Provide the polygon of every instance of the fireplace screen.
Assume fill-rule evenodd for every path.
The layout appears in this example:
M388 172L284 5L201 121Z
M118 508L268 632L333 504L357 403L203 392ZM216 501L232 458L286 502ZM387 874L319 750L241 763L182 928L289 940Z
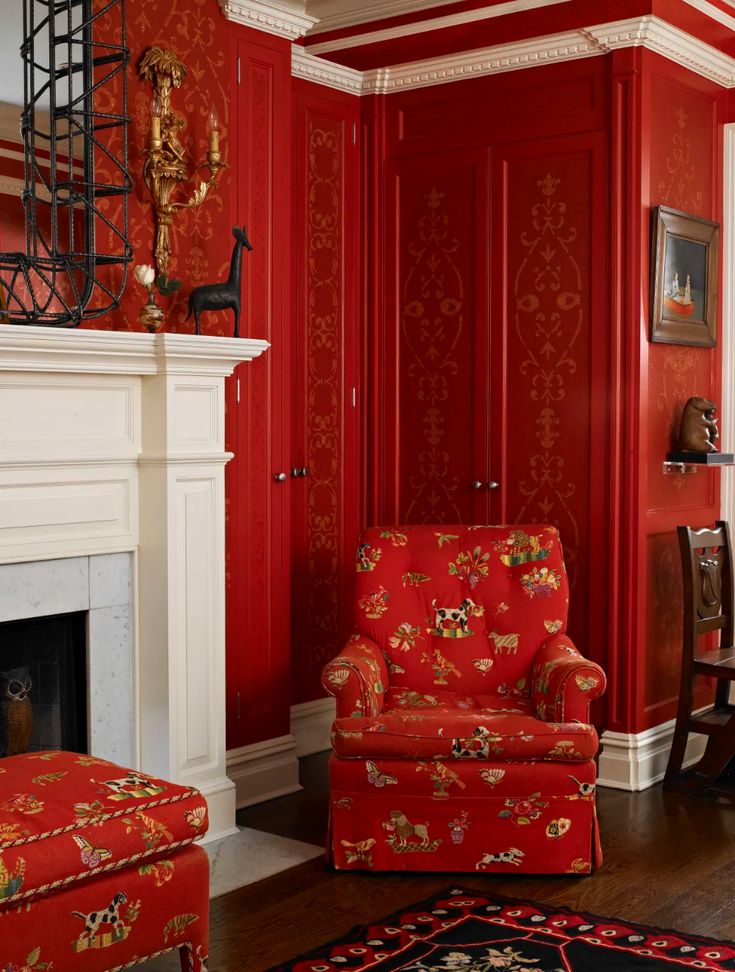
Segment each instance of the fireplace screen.
M9 622L0 625L0 757L49 749L63 749L83 753L87 752L86 619L84 612Z

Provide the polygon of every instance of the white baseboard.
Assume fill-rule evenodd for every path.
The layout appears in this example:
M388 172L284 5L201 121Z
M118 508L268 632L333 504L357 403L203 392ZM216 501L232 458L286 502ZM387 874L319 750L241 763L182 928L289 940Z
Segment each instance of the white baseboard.
M227 774L235 785L236 792L235 803L238 809L301 790L299 782L299 769L294 736L290 734L227 751Z
M643 790L661 781L665 773L674 732L675 720L670 721L636 734L604 731L601 738L602 748L599 760L597 784L602 786L633 791ZM698 734L690 734L683 767L687 767L700 759L706 744L706 737Z
M200 843L207 843L237 833L238 829L235 823L235 805L236 793L234 783L228 778L205 784L199 784L198 788L206 799L208 807L209 827L207 833Z
M336 711L336 700L331 696L291 706L291 733L296 742L296 755L299 757L325 751L331 748L330 734Z

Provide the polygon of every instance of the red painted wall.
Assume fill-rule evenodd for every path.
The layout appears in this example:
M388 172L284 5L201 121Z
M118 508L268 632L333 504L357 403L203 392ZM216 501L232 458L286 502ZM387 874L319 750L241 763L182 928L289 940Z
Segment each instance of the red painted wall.
M662 464L665 454L676 443L682 410L687 399L695 394L721 401L721 350L648 343L643 335L641 369L641 402L646 404L641 446L645 459L640 509L641 559L645 563L644 606L645 620L637 634L641 657L638 668L635 730L639 731L674 717L678 695L681 648L682 596L680 561L675 529L679 523L699 527L712 523L719 513L720 477L717 471L702 470L695 474L663 475ZM643 159L642 206L644 235L649 226L650 207L664 205L719 222L722 214L721 126L726 119L726 94L722 89L656 55L644 52L641 77L645 132L649 149ZM702 679L700 705L706 702L707 685Z

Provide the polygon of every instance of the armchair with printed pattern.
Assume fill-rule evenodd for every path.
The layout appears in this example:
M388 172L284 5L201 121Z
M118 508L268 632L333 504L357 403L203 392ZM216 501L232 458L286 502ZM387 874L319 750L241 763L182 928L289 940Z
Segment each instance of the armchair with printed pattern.
M581 655L567 635L568 585L557 529L541 525L487 526L420 526L369 528L361 539L356 561L355 632L339 656L324 668L323 685L337 699L330 764L330 826L328 854L337 869L589 873L601 860L595 805L597 735L589 720L590 703L605 691L605 673Z

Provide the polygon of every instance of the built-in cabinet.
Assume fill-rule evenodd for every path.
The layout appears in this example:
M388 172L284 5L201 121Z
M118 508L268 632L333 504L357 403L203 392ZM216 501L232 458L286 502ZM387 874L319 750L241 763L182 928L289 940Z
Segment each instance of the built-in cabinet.
M228 548L227 717L229 750L289 737L291 705L320 697L319 677L323 664L337 653L344 638L352 560L358 528L359 355L358 188L357 99L291 78L290 45L265 38L238 41L239 83L235 83L238 128L237 219L246 224L253 247L244 271L245 334L266 338L272 346L257 368L238 372L228 388L228 436L235 458L228 467Z

